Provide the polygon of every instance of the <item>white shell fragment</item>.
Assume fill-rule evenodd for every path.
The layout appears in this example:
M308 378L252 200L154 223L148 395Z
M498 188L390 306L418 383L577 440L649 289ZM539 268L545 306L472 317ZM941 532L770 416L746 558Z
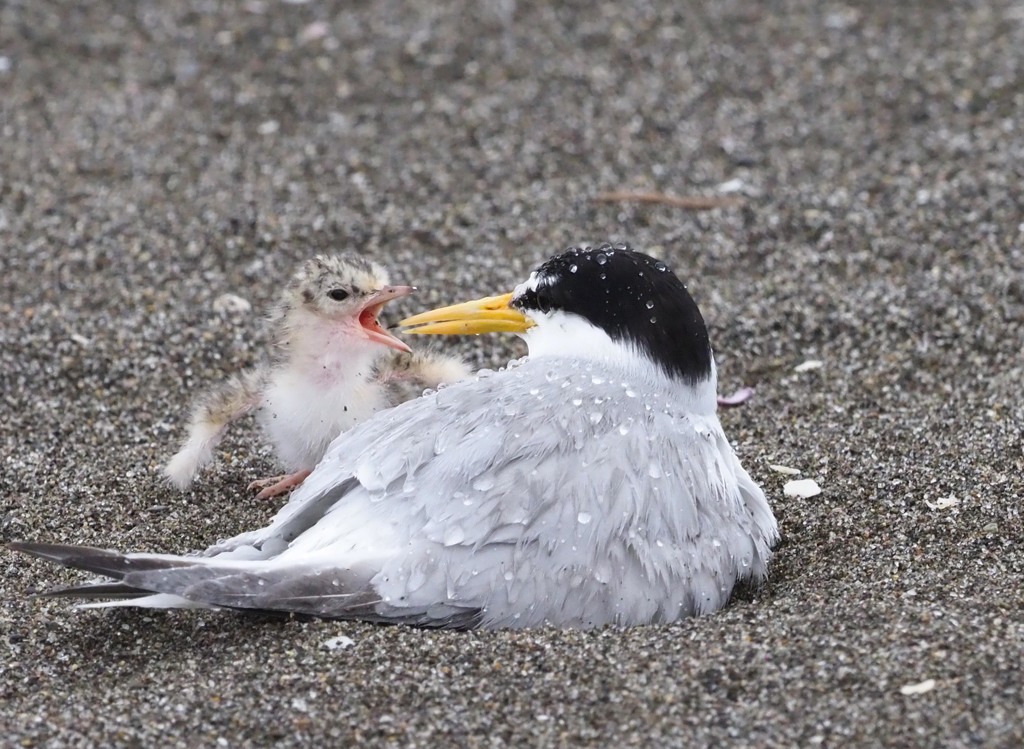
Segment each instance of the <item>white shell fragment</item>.
M817 482L812 479L799 479L787 482L784 486L783 491L786 496L800 498L808 498L813 497L821 493L821 489Z
M923 694L933 690L936 686L936 681L933 679L928 679L915 684L910 684L900 687L900 693L907 696Z
M323 645L327 650L332 651L346 649L355 645L355 641L349 637L344 635L340 635L324 642Z
M226 293L217 297L212 304L213 310L218 313L242 313L250 311L252 307L251 303L247 300L237 295L230 293Z
M726 194L732 194L740 192L744 189L745 185L744 181L739 178L734 178L721 183L717 188L718 192Z
M328 35L330 28L326 22L322 21L314 21L301 30L298 36L299 41L304 44L322 39Z
M824 368L824 362L820 360L807 360L795 367L793 372L802 373L819 369Z
M801 470L780 464L769 464L769 468L776 472L786 475L793 476L800 475Z
M931 510L944 510L958 505L961 501L954 495L948 495L950 496L940 498L933 502L926 500L925 503Z
M277 132L280 128L280 123L276 120L271 119L263 122L257 126L257 132L261 135L271 135Z

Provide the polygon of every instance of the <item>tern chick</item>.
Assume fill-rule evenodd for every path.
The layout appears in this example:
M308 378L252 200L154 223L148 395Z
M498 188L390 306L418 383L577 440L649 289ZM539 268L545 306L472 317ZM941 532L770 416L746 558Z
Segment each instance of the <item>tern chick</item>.
M412 286L389 286L387 273L380 265L352 254L318 257L301 266L271 316L275 326L276 355L273 361L233 376L201 397L193 411L187 441L163 470L169 481L180 489L188 488L201 468L213 459L213 451L232 422L253 411L288 474L253 482L249 488L261 488L260 498L275 496L301 484L335 437L377 412L421 394L423 390L466 377L470 371L458 360L435 353L415 353L381 326L377 316L387 302L412 293Z
M685 287L663 262L621 246L569 250L543 264L511 293L436 310L403 321L417 332L435 334L514 332L526 339L530 356L497 372L486 372L376 415L336 439L321 462L270 525L222 542L198 557L131 553L53 544L13 543L10 548L115 579L62 591L69 595L122 599L89 606L196 607L259 609L434 627L626 626L669 622L722 608L739 580L764 578L779 531L764 493L742 467L717 418L715 366L704 321Z

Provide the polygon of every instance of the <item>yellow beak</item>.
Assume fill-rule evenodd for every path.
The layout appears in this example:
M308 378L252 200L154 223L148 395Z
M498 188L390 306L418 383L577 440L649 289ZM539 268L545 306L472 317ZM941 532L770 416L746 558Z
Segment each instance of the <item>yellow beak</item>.
M509 293L503 295L490 297L436 309L407 318L398 323L404 332L413 334L462 335L496 332L522 333L534 326L534 322L517 310L508 307L513 294Z

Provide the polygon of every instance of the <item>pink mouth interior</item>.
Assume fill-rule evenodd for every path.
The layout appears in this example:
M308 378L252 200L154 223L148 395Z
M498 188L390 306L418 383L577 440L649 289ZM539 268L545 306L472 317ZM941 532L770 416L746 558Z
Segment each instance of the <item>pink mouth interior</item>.
M370 339L380 344L406 352L410 350L406 344L391 334L379 324L377 317L384 304L370 305L360 312L358 318L359 324L366 332Z
M362 327L369 332L389 336L387 332L379 323L377 316L384 305L373 305L362 310L359 315L359 322Z

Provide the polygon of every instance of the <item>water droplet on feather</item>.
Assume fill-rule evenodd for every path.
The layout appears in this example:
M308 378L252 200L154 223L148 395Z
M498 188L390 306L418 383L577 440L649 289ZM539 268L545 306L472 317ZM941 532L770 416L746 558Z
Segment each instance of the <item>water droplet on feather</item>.
M493 473L483 473L475 478L472 482L472 488L478 491L487 491L493 488L495 484L495 479Z
M459 544L465 539L465 533L461 526L455 525L453 526L449 526L445 531L443 538L443 544L446 546L451 546Z

